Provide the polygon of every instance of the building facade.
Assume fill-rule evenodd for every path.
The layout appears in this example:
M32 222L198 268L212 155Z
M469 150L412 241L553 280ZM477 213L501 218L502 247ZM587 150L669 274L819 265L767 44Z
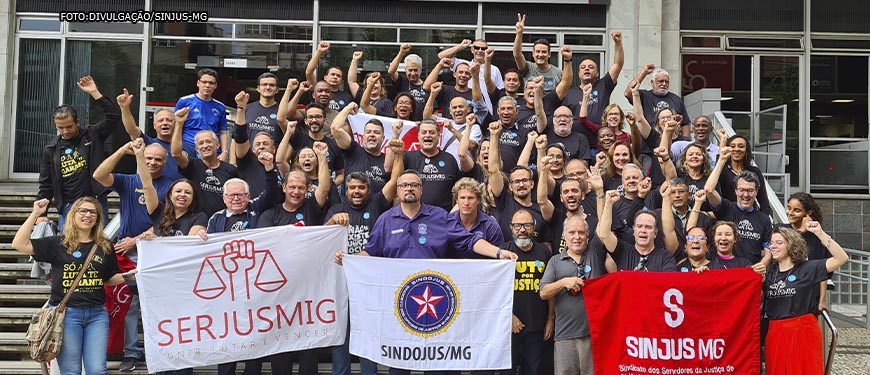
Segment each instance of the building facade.
M301 78L317 41L329 41L333 47L322 59L320 75L327 66L348 67L353 50L364 50L363 71L384 71L402 43L411 43L427 69L437 64L437 52L464 39L485 38L496 51L495 64L505 69L514 65L511 53L517 12L526 14L525 50L530 52L533 39L550 39L554 53L562 44L573 47L575 65L584 57L594 58L604 71L612 60L613 48L609 33L618 30L624 35L625 64L612 99L629 108L621 93L640 67L649 62L669 70L671 90L688 98L701 89L716 88L719 109L735 130L750 136L757 150L788 156L769 162L786 177L778 181L792 191L806 191L831 200L822 202L831 219L825 223L848 247L863 248L865 228L870 228L870 194L868 135L870 76L870 24L861 16L870 14L869 3L841 0L611 0L522 2L518 1L329 1L213 0L190 2L163 0L0 0L0 28L7 30L0 43L0 99L5 103L0 121L0 180L35 180L42 147L55 133L49 110L62 102L77 106L83 121L95 121L101 114L74 86L78 77L92 74L104 94L113 97L126 88L136 97L132 108L144 130L150 131L150 115L158 108L173 106L177 98L195 91L195 71L206 66L218 70L220 77L216 98L228 104L240 89L254 92L256 76L268 70L278 75L284 87L287 78ZM197 18L207 13L207 22L94 23L61 21L61 17L109 10L113 12L155 11L184 12ZM111 142L119 146L126 136L120 128ZM552 63L562 65L556 52Z

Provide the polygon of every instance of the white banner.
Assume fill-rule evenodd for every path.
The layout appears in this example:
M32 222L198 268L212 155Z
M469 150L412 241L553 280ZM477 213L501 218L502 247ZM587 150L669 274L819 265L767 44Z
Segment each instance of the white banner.
M351 306L351 325L350 352L387 366L412 370L481 370L506 369L511 367L511 329L515 265L509 261L406 259L395 259L359 256L344 256L344 266Z
M195 236L167 237L138 242L139 256L138 287L141 301L148 372L171 370L257 358L276 353L342 344L346 335L347 319L347 294L345 278L340 266L333 263L334 254L346 248L347 231L339 226L294 227L286 226L231 233L210 234L207 243Z

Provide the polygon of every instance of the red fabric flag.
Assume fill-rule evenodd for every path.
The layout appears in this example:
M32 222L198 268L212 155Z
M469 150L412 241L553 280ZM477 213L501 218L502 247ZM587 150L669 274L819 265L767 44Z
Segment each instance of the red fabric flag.
M109 314L110 324L110 328L107 354L122 354L124 347L124 320L129 309L133 296L126 283L113 286L104 286L106 294L106 301L105 305ZM123 273L133 269L137 266L126 256L116 255L119 268L119 272Z
M709 374L722 375L759 373L761 277L748 268L742 269L708 271L700 275L695 273L621 272L586 281L583 291L590 326L595 373L627 375L640 374Z

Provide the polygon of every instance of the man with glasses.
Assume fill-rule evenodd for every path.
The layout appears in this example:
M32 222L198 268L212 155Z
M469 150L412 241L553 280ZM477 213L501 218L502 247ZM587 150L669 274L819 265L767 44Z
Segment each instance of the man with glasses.
M611 190L606 193L603 210L600 215L600 219L596 232L598 237L615 262L619 270L627 270L661 272L673 272L677 270L675 260L672 254L663 248L656 246L655 240L659 232L659 217L651 211L638 211L633 218L633 244L620 238L613 232L612 227L614 206L621 198L617 191Z
M662 202L662 207L653 211L660 217L664 217L664 214L673 215L674 221L674 230L677 241L677 247L674 253L675 259L678 262L687 256L684 250L686 242L687 226L692 207L690 205L690 199L692 195L688 186L683 178L674 178L662 185L660 190L650 194L647 200L647 207L653 207L649 204L657 200ZM695 226L708 228L714 223L708 216L699 212L698 219ZM656 241L657 246L666 247L664 240L661 236ZM663 199L666 195L670 199Z
M489 50L488 43L482 39L478 39L473 41L466 39L455 46L444 50L438 53L438 59L454 58L457 53L467 48L471 47L473 59L470 61L458 58L453 59L452 66L447 64L454 72L462 65L470 66L473 61L483 66L486 64L486 60L487 53L492 54ZM489 64L489 76L490 80L496 87L492 90L488 89L484 91L488 93L497 89L504 89L504 84L501 72L497 66ZM469 87L476 85L481 88L488 88L489 86L486 81L485 76L485 70L481 69L476 80L472 79L468 84ZM490 113L494 113L491 99L488 95L484 95L483 98Z
M555 326L555 374L593 374L593 365L590 332L582 290L585 280L607 274L605 267L606 255L601 244L594 240L590 247L590 228L587 222L578 216L568 217L565 223L562 237L566 240L567 250L563 253L553 255L549 260L540 283L540 298L547 301L554 300Z
M656 114L662 109L669 108L675 113L682 115L681 129L680 136L689 137L690 133L690 118L683 101L681 97L669 91L669 73L664 69L660 68L656 69L654 64L646 64L626 88L624 94L627 100L633 104L633 98L632 87L641 85L646 76L651 74L652 78L650 81L651 89L647 90L639 90L641 102L643 107L643 114L648 123L652 124L656 123Z
M585 131L582 126L574 128L574 118L569 108L565 106L560 106L554 113L552 120L552 126L546 128L546 132L548 145L560 144L564 147L569 159L577 159L592 160L590 148L590 143Z
M279 135L283 138L283 130L276 128L273 124L271 132L266 123L256 119L253 123L246 121L246 113L243 109L236 112L234 132L232 136L235 156L235 164L238 169L240 177L249 183L249 187L252 195L256 196L266 189L280 190L280 186L276 184L269 186L263 184L265 172L258 160L259 153L270 153L274 158L276 151L274 136ZM234 99L240 108L249 107L260 103L249 104L249 94L240 91ZM251 126L263 130L251 134ZM272 119L272 124L277 123L276 119ZM277 130L278 134L272 132Z
M501 245L501 248L517 254L518 258L515 264L515 273L511 344L513 374L539 374L544 350L544 342L553 337L555 315L548 303L539 297L541 279L544 273L545 266L551 255L548 248L532 238L532 233L535 227L534 220L531 213L523 209L514 213L510 222L512 240Z
M264 133L268 134L272 137L273 145L280 143L286 128L286 124L282 125L277 119L278 106L275 97L278 91L278 79L276 75L270 72L266 72L259 76L257 82L257 91L259 95L258 101L249 104L247 99L244 103L238 103L239 95L237 95L237 111L242 113L244 121L247 125L248 139L253 139L259 133ZM239 94L249 95L241 92Z
M184 122L183 133L183 141L187 147L192 148L196 147L195 137L201 130L209 130L219 135L220 147L218 152L220 160L227 161L229 148L228 131L225 105L212 97L217 86L218 74L214 69L204 68L197 71L197 93L192 94L179 98L175 108L176 112L184 108L189 108L189 115Z
M224 183L222 196L225 208L216 212L209 218L207 226L207 233L239 232L256 228L261 213L274 204L277 198L272 189L266 189L252 200L248 183L238 178L231 178ZM258 158L266 172L266 185L277 185L277 171L274 165L273 155L266 153L261 153ZM245 375L251 375L260 374L262 365L262 359L245 360ZM218 364L218 375L235 375L237 362Z
M719 161L708 179L704 189L707 199L717 219L730 221L736 224L739 241L734 250L735 255L751 261L754 267L769 266L771 259L768 243L772 234L772 224L769 216L756 206L756 198L762 183L753 172L745 170L738 174L736 180L736 202L732 202L720 195L716 190L720 175L725 166L730 163L730 147L720 148Z
M523 75L523 77L526 82L537 77L543 77L542 87L545 94L553 92L562 78L562 69L549 63L551 54L550 40L545 39L538 39L534 41L532 55L534 62L527 61L522 51L523 34L525 25L526 15L517 13L518 20L515 26L516 31L516 35L513 46L513 57L516 63L518 69Z
M288 131L292 130L290 143L295 154L304 147L312 147L317 142L323 142L329 148L324 157L327 159L333 183L337 186L341 185L344 181L344 174L345 162L341 150L335 140L326 136L324 131L327 126L326 123L325 108L318 103L309 103L306 107L304 121L307 131L292 126L288 127Z

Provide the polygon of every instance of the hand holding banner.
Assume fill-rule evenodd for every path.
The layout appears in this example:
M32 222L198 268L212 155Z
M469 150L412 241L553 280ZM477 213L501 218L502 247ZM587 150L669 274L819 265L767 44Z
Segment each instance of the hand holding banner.
M139 241L139 271L137 278L139 287L149 372L171 370L257 358L276 353L342 344L346 335L347 317L347 293L342 268L333 263L333 254L346 248L347 230L340 226L316 227L286 227L280 227L210 235L208 242L196 237L165 237L147 241Z

